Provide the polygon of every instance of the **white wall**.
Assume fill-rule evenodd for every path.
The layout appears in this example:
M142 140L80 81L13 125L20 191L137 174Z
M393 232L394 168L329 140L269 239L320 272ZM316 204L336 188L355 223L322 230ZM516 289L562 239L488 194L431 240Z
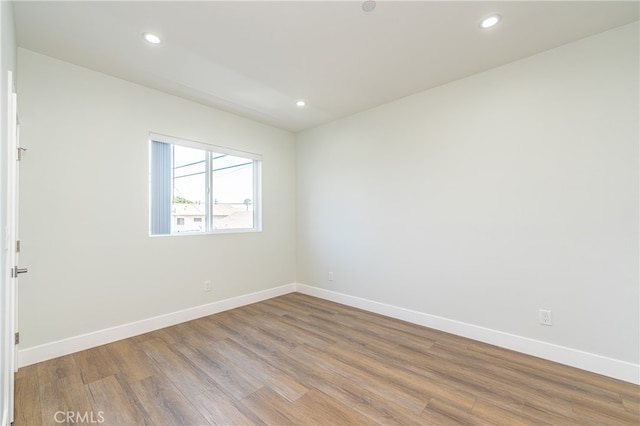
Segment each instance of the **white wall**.
M636 23L564 46L301 133L297 139L298 282L339 293L618 360L637 365L639 360L638 144L639 140L638 27ZM538 325L538 308L553 310L553 327ZM335 281L328 281L328 271L335 272Z
M295 282L295 155L293 134L101 74L25 50L18 49L21 143L27 150L21 163L21 210L22 264L29 267L29 274L21 278L19 315L22 350L93 332ZM149 237L148 169L148 135L150 131L251 152L263 155L263 233L167 237ZM203 293L204 280L213 280L214 291Z

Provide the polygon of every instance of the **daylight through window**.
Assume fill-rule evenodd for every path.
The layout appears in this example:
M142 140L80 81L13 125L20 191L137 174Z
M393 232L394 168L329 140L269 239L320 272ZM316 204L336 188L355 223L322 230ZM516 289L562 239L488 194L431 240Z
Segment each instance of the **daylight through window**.
M243 232L260 230L260 175L261 157L255 154L152 134L150 152L150 204L150 235L164 235L188 233Z

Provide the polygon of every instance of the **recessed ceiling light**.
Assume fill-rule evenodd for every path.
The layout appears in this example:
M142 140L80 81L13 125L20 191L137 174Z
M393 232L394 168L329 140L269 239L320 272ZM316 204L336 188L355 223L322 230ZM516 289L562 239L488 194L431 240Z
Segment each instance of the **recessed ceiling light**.
M362 4L362 8L365 12L369 12L373 11L376 7L376 2L372 0L367 0Z
M296 101L296 106L301 107L307 106L306 105L306 101L304 100L300 100Z
M162 42L161 41L160 37L156 35L151 33L146 32L141 36L148 42L152 44L159 44Z
M500 21L501 17L501 16L496 14L488 17L482 20L480 26L485 29L490 28L494 26Z

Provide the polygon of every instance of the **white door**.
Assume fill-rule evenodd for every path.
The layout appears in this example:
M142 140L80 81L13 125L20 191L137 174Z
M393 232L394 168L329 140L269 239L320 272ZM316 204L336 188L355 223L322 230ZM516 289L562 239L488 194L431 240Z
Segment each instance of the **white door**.
M5 265L4 271L5 275L4 280L6 284L2 290L2 321L3 327L2 338L2 403L3 407L2 418L3 424L12 422L14 415L14 374L17 369L17 346L16 342L17 322L16 316L17 310L17 293L16 288L19 274L27 271L18 267L19 248L18 241L18 179L20 150L18 138L17 97L13 84L13 75L9 70L8 83L7 133L7 141L6 164L7 168L6 239L4 243Z

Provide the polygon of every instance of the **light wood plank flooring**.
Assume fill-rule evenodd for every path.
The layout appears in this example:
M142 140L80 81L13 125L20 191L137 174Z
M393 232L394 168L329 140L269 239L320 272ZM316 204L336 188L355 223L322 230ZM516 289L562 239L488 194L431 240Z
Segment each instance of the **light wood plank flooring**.
M22 368L16 376L16 425L83 423L122 425L146 424L167 425L273 425L422 424L429 425L470 424L639 425L639 387L634 385L297 293L295 293Z

